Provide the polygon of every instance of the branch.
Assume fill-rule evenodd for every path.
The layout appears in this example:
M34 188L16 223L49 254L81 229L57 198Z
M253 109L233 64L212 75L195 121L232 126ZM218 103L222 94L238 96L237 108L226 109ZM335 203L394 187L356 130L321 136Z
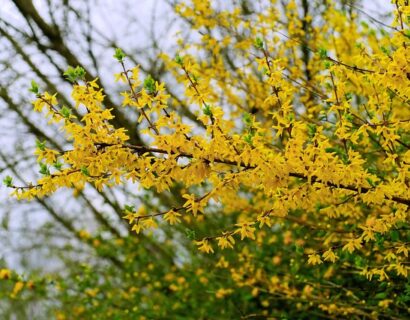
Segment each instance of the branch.
M316 183L320 183L325 185L329 187L348 190L364 194L370 191L374 190L374 188L361 187L350 185L337 184L329 181L324 181L316 176L309 177L305 175L300 173L290 172L289 176L301 179L305 181L310 181L311 184ZM169 152L165 150L153 147L140 146L136 145L127 144L123 144L122 147L127 148L133 150L138 154L151 153L155 153L177 155L180 157L190 158L191 159L195 157L192 154L184 152L177 152L173 151ZM258 166L248 165L242 162L238 162L231 160L218 158L214 158L213 162L230 165L236 166L240 166L247 169L256 169ZM395 196L391 198L385 196L385 200L392 200L395 202L403 204L410 206L410 199L407 199ZM114 144L99 143L101 144L96 144L97 147L103 148L109 146L114 146ZM202 159L209 162L212 161L208 159Z

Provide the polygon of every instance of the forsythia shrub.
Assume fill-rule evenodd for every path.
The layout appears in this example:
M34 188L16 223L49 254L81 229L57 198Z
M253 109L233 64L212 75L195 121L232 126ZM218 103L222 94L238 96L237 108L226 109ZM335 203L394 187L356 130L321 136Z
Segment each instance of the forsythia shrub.
M104 93L96 81L86 82L82 67L69 68L65 76L73 83L72 98L82 116L77 118L69 107L59 105L57 96L43 91L33 81L31 90L36 96L33 110L44 113L53 125L58 125L73 147L62 152L49 148L46 142L38 142L36 152L42 176L34 185L17 186L9 176L5 181L19 199L43 198L62 188L73 188L75 193L92 183L98 190L132 182L143 194L147 189L172 196L173 202L166 205L151 200L150 205L129 204L124 207L124 216L134 234L123 238L107 240L83 231L79 237L106 255L118 250L114 265L96 270L84 264L67 277L55 277L52 283L42 280L38 286L57 302L51 308L58 319L264 319L313 319L317 318L398 319L408 314L410 297L409 270L410 140L410 6L407 0L394 0L394 19L390 26L371 18L372 25L363 22L355 5L326 1L288 1L282 9L275 0L262 1L253 7L246 0L222 10L209 0L194 0L176 5L177 12L198 35L190 40L180 40L177 57L160 56L171 75L168 85L179 86L182 99L168 96L164 82L140 74L138 65L129 68L125 54L118 48L115 53L119 72L114 78L124 84L123 107L135 109L140 114L136 122L147 144L131 145L126 131L109 123L113 116L109 105L104 105ZM15 280L22 284L11 290L16 297L24 291L28 281ZM150 251L139 243L156 240ZM11 278L10 271L3 270L0 278ZM186 118L187 110L197 117Z

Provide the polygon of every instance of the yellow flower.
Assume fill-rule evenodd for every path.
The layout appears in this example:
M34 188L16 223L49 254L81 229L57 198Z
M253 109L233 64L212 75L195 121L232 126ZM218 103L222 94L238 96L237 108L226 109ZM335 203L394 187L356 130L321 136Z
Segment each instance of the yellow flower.
M406 246L404 245L402 245L398 247L396 252L397 254L401 254L402 253L407 259L408 255L408 250Z
M131 224L133 223L135 219L137 219L139 215L138 213L127 210L125 211L126 215L122 217L124 218L122 219L128 220L128 223Z
M136 232L138 235L143 229L143 228L141 224L137 221L138 222L133 225L131 230Z
M8 269L0 269L0 279L9 279L11 276L11 271Z
M354 239L349 241L342 249L343 251L347 251L346 250L350 253L353 253L356 249L360 249L361 247L361 240L359 237L358 239Z
M91 238L91 236L89 232L83 229L79 231L78 234L81 239L87 239Z
M214 253L214 251L211 245L210 244L208 239L204 239L200 241L196 241L196 245L198 246L198 250L202 252L209 253Z
M231 294L232 292L233 294L233 290L232 289L228 289L220 288L220 290L219 288L215 294L216 298L221 299L225 298L226 296Z
M389 299L386 299L379 301L378 306L382 307L383 309L387 309L392 302L393 304L393 300Z
M182 215L177 212L173 210L169 210L164 216L164 220L168 222L168 223L172 225L180 222L180 221L179 217Z
M251 226L255 223L241 223L235 225L239 227L236 231L236 233L240 233L241 235L241 240L245 239L246 238L255 239L255 233L254 235L255 229L255 228Z
M308 260L308 264L310 264L314 265L321 264L323 263L319 255L317 254L310 254Z
M258 216L257 220L260 224L259 223L259 228L262 228L265 224L269 227L273 226L272 225L272 223L270 217L268 215L262 214L264 215Z
M218 246L222 248L222 249L229 248L233 248L233 246L235 243L235 241L232 235L228 234L217 238L218 242Z
M223 268L228 268L229 266L229 262L222 256L219 260L216 265L216 267Z
M187 199L183 206L187 211L188 212L192 211L192 213L195 217L196 216L198 212L203 212L203 209L206 204L203 202L202 201L203 199L200 200L195 198L195 195L184 194L182 197L186 199Z
M56 161L59 154L59 152L58 151L47 148L46 148L43 150L37 148L35 152L33 153L38 155L37 162L42 162L40 161L45 160L46 163L50 164L54 164Z
M337 255L334 253L332 249L329 249L323 253L322 257L323 257L325 261L329 261L333 263L337 261L339 259Z
M151 228L157 228L158 225L157 224L155 220L151 217L152 218L147 218L142 220L142 222L144 229Z
M41 112L43 108L46 104L42 99L37 99L33 102L34 110L34 111L39 112Z
M99 288L97 288L91 289L89 288L85 290L85 294L91 297L96 297L96 296L99 292Z
M16 297L19 293L24 287L24 283L21 281L17 281L14 286L12 293L11 292L11 297Z

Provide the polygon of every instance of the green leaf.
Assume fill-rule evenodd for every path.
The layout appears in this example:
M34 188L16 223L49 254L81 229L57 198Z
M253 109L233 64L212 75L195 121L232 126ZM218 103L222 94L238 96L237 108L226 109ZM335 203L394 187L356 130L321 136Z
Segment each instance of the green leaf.
M151 94L155 93L156 89L155 88L155 80L150 76L152 75L148 75L148 76L144 81L144 89L150 94Z
M369 26L365 21L361 21L360 23L363 28L368 29L369 27Z
M287 119L290 121L294 121L295 120L295 116L293 112L291 114L290 112L287 116Z
M374 297L374 298L379 300L384 299L387 297L387 292L379 292L381 293L377 293Z
M126 56L124 52L119 48L115 48L115 52L113 56L116 59L120 62L124 62L123 61Z
M353 122L353 116L349 113L344 113L343 116L343 118L350 122Z
M308 129L308 133L309 137L312 137L310 138L314 137L314 134L315 136L317 130L317 126L314 124L308 123L307 125Z
M263 49L264 45L264 44L263 40L259 37L258 36L255 40L254 44L257 49Z
M398 231L397 230L394 230L390 231L390 236L391 240L395 242L399 241L400 237L400 235Z
M351 100L353 96L352 93L349 92L344 95L346 100Z
M10 176L6 176L3 180L3 184L7 187L12 187L13 183L13 178Z
M379 233L375 233L375 236L377 245L381 246L382 247L384 243L385 239L384 236L383 236Z
M42 151L46 150L45 149L46 141L44 141L36 140L36 147Z
M183 64L183 57L182 57L178 54L176 54L175 58L175 62L180 65L182 66Z
M243 116L243 120L246 125L248 126L252 126L252 122L253 122L252 116L248 113L245 113Z
M300 246L295 244L295 252L299 255L303 255L304 253L304 248Z
M324 64L325 69L328 69L334 64L330 61L325 61Z
M323 60L328 58L328 54L326 49L324 48L319 48L318 53L320 58L323 59Z
M381 49L381 51L385 54L389 56L391 52L390 51L389 49L383 46L379 48Z
M83 80L85 76L86 72L85 71L82 67L78 66L75 68L69 66L65 72L63 74L67 79L68 80L73 83L77 82L77 80Z
M355 266L360 268L364 266L365 264L365 262L363 258L359 256L355 256L354 259Z
M370 178L366 178L366 180L372 187L376 187L376 186L375 182L371 179Z
M85 166L82 166L80 169L81 173L86 176L90 176L90 174L88 170Z
M31 89L30 87L29 91L35 94L39 94L39 87L37 83L33 80L31 82Z
M135 212L135 207L132 205L125 205L124 207L125 211L134 212Z
M298 274L298 273L300 269L300 264L298 262L294 261L293 264L291 261L290 272L293 274Z
M316 202L315 209L316 213L317 213L322 209L327 207L328 205L323 204L319 202L317 204Z
M253 135L254 134L249 133L247 134L243 137L243 138L245 142L251 145L252 145Z
M70 66L69 66L65 72L62 74L71 82L75 82L76 80L76 78L75 69Z
M60 171L61 171L63 164L60 162L58 161L53 164L54 168L55 168Z
M328 153L339 153L339 152L336 148L330 147L326 148L325 147L325 152Z
M194 74L191 73L190 75L193 80L194 83L197 83L198 81L198 77Z
M84 79L86 73L84 69L82 67L78 66L75 69L76 74L78 79Z
M71 115L71 111L68 107L64 106L63 106L60 112L62 114L64 118L69 119Z
M389 96L389 99L392 100L394 99L392 98L395 98L397 94L392 90L389 88L388 87L387 92Z
M196 233L195 231L190 229L186 229L185 232L186 237L191 240L195 240L196 238Z
M207 104L205 104L204 108L202 110L204 114L210 117L212 117L213 114L212 113L211 107Z
M47 164L43 163L39 163L40 167L39 173L43 175L48 175L46 176L50 175L50 172L48 167Z

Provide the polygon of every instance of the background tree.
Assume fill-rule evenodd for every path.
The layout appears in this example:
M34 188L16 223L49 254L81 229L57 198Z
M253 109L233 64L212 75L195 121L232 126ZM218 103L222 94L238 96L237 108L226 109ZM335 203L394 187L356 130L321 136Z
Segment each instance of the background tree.
M139 64L144 71L158 78L163 72L163 67L157 57L160 48L172 50L172 44L166 42L165 33L172 35L175 17L164 11L159 2L141 1L136 5L131 1L119 1L115 5L101 1L72 2L66 1L44 1L35 3L26 0L5 2L0 14L1 72L0 99L3 145L0 155L3 176L12 175L23 183L36 175L41 168L31 156L36 141L38 146L44 141L57 150L63 150L68 144L41 116L36 115L29 106L34 96L28 90L30 86L26 79L33 79L42 89L57 93L59 98L70 109L72 105L69 83L63 74L68 65L81 65L87 72L88 79L99 78L99 84L110 83L105 93L115 115L115 124L129 129L135 143L141 142L135 123L136 113L120 107L120 100L115 95L118 91L110 76L114 70L110 52L116 46L123 47L134 64ZM69 192L15 207L15 202L8 197L8 191L2 188L2 206L1 210L2 226L1 235L3 243L1 255L8 264L20 270L30 270L38 274L68 270L70 265L90 260L96 264L119 265L115 252L100 252L96 254L95 248L83 236L87 232L94 232L110 240L121 239L129 234L128 225L121 220L125 193L129 202L147 201L134 190L124 186L115 193L110 190L99 192L88 190L79 192L76 198L72 200ZM10 312L26 319L33 309L17 307L14 300L8 309L2 305L2 317L7 317ZM146 11L143 17L138 16L142 7ZM40 308L38 312L43 319L44 308ZM9 291L1 291L8 297ZM155 243L148 246L153 250Z
M18 184L8 177L3 181L21 198L34 198L45 207L51 208L43 197L64 186L73 188L77 198L84 199L94 216L92 224L76 215L69 219L58 210L48 210L81 245L63 241L64 253L74 251L76 256L61 258L63 269L54 275L53 283L45 276L30 281L3 268L1 275L14 303L43 296L49 303L39 303L42 312L52 312L60 318L74 317L221 318L243 317L336 318L347 315L358 318L394 318L407 313L408 290L407 283L409 126L408 91L408 2L395 2L393 25L388 25L366 14L357 3L299 2L226 3L193 1L189 4L171 3L194 36L182 35L177 56L161 53L161 73L142 77L121 49L116 49L117 77L128 89L123 95L124 115L114 105L115 98L105 97L102 107L101 85L85 67L70 68L63 74L73 85L71 105L52 97L54 91L32 83L31 91L36 95L35 111L47 110L49 121L58 123L69 139L60 147L41 141L35 143L42 179L35 185ZM119 227L121 220L111 221L101 214L102 208L95 198L100 195L120 217L124 214L136 236ZM30 5L16 5L35 21ZM96 226L95 219L101 228L86 231L80 223ZM136 182L145 189L144 193L132 194ZM55 34L52 42L64 48L64 43ZM215 253L209 256L197 253L192 239L202 253ZM160 78L173 85L165 88Z

